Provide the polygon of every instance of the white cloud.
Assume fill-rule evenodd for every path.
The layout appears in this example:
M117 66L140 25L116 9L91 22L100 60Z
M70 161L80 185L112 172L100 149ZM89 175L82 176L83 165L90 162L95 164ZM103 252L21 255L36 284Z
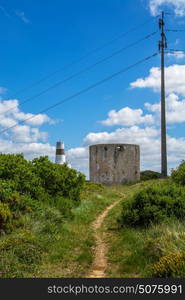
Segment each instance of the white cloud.
M185 65L179 65L175 64L165 68L166 86L166 90L167 94L173 93L177 93L181 95L185 96L185 80L184 82L185 74ZM152 67L149 72L149 76L144 78L140 78L130 84L131 88L152 88L153 90L158 92L160 89L160 68L156 67Z
M54 124L55 122L45 114L39 114L35 115L30 113L25 113L19 110L19 101L16 99L12 99L14 100L5 100L0 102L0 119L4 118L2 116L6 117L7 121L7 125L4 121L4 125L3 125L0 120L0 125L6 127L7 127L11 126L9 121L12 119L12 125L19 122L19 121L23 121L27 119L29 119L24 123L32 126L40 126L44 124L45 123Z
M26 17L24 12L19 10L16 10L15 13L25 24L27 24L31 23L29 19Z
M167 123L181 123L185 122L185 99L181 100L180 102L179 97L179 96L174 93L170 93L166 99L166 111ZM145 103L145 107L150 111L158 114L159 116L160 110L160 103L153 104L147 103Z
M88 171L89 163L89 158L88 147L78 147L76 148L72 148L66 152L66 157L68 162L69 161L72 167L78 170L83 173L88 177L89 169Z
M55 147L51 146L47 141L48 137L48 133L42 131L37 127L42 125L45 123L54 123L47 115L43 114L36 115L36 117L23 124L17 124L21 121L27 118L35 116L35 115L29 113L25 113L19 110L19 101L16 99L13 100L4 100L0 102L0 132L7 128L12 126L17 125L17 126L11 128L7 131L1 134L0 145L0 152L7 153L23 153L27 159L31 159L38 156L43 155L48 155L52 159L55 155Z
M164 5L174 9L174 12L176 15L181 17L185 15L185 0L149 0L149 5L150 11L153 16L155 16L159 14L162 8L164 8Z
M19 112L14 112L13 114L16 119L20 121L28 119L28 120L24 122L26 123L33 126L36 125L34 126L39 126L45 124L43 123L48 123L52 124L53 122L54 121L50 119L47 115L43 114L39 114L35 115L30 113L25 113L18 111Z
M19 102L16 98L11 100L2 100L0 103L0 132L7 128L12 126L17 125L17 126L11 128L7 131L1 134L0 141L0 153L23 153L26 159L32 159L41 156L47 156L54 161L55 155L55 146L50 145L47 141L48 139L48 133L42 131L37 127L47 123L51 124L55 124L55 121L51 119L45 114L40 114L36 115L29 113L25 113L19 109ZM73 163L73 167L80 168L83 173L87 170L84 166L83 159L84 153L80 154L80 150L76 150L71 149L69 152L69 157ZM26 119L31 117L35 117L23 123L19 123ZM78 159L75 160L76 154ZM75 155L72 153L75 152Z
M14 99L15 100L5 100L0 102L0 115L1 115L7 112L8 110L12 109L12 111L17 110L19 104L18 100Z
M108 113L108 118L105 120L101 121L102 124L109 126L115 125L132 126L132 125L144 123L145 124L150 124L154 123L154 120L152 115L143 115L143 111L140 109L132 109L128 107L124 107L118 111L112 110Z
M31 128L30 126L26 125L18 125L12 129L12 136L14 141L18 142L22 142L26 143L40 141L38 140L46 141L48 137L48 136L47 132L42 132L37 128Z
M28 159L32 159L36 157L48 155L52 160L55 156L55 147L50 145L49 143L15 143L14 141L10 140L0 139L0 152L5 153L23 153L26 158Z

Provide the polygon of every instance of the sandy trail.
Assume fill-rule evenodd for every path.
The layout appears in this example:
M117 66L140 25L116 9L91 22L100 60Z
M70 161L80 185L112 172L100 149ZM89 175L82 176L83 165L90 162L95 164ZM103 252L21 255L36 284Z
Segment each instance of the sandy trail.
M103 239L102 235L98 230L101 226L109 212L113 207L117 205L120 200L115 202L106 208L97 218L92 224L93 229L94 233L95 242L96 244L94 252L95 252L94 256L94 260L91 267L89 274L87 277L90 278L101 278L105 277L105 272L107 268L107 260L106 256L107 250L107 246Z

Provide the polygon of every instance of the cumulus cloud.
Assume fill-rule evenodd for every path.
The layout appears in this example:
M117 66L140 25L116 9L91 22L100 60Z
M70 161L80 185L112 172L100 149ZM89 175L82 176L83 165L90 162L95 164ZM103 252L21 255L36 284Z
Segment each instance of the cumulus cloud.
M46 141L48 137L48 136L47 132L42 132L37 128L31 128L30 126L26 125L18 125L12 129L12 134L13 140L17 142L21 142L23 141L26 143L40 141L38 140Z
M89 169L88 171L89 165L89 150L87 145L86 147L82 147L72 148L67 151L66 154L67 161L69 161L72 167L78 170L83 173L88 177Z
M51 124L55 122L49 118L46 114L39 114L35 115L30 113L25 113L18 111L16 112L13 113L13 114L16 119L20 121L25 120L27 121L24 122L26 123L33 126L36 125L34 126L39 126L44 124L45 123L49 123ZM27 120L25 119L29 119Z
M36 115L36 117L30 120L25 123L18 123L22 121L27 118L35 116L35 115L29 113L25 113L19 110L19 102L16 98L12 100L4 100L0 102L0 131L9 127L14 126L7 131L1 134L0 143L0 152L5 153L23 153L27 159L31 159L43 155L48 155L52 160L55 155L55 148L47 142L48 138L48 133L40 130L39 126L43 125L45 123L54 123L47 115L43 114Z
M173 93L170 93L166 99L166 111L167 123L181 123L185 122L185 99L179 100L179 96L177 94ZM159 114L160 112L160 107L161 109L160 103L151 104L149 103L145 103L145 106L149 111L154 112Z
M175 64L165 68L166 86L166 90L167 94L172 93L177 93L181 95L185 96L185 80L184 82L185 74L185 65L179 65ZM156 67L152 67L149 72L149 76L144 78L139 78L134 82L130 83L131 88L151 88L155 91L158 92L160 89L160 81L161 79L160 68Z
M146 124L150 124L154 123L154 120L152 115L143 115L143 113L142 109L132 109L128 107L124 107L118 111L112 110L108 113L108 118L100 122L104 125L110 126L115 125L131 126L137 124L142 124L140 123Z
M155 16L159 14L162 8L164 8L164 6L168 6L174 10L174 12L176 15L181 17L185 15L185 0L149 0L149 5L150 11L153 16Z
M26 158L28 159L32 159L36 157L48 155L52 160L54 158L55 154L55 147L50 145L49 143L37 143L39 142L33 143L34 142L28 143L15 143L15 141L10 140L0 139L0 152L5 153L23 153Z
M11 100L7 100L1 101L0 106L0 114L2 119L2 116L7 119L7 123L1 124L2 126L7 127L11 126L8 122L8 120L12 119L12 125L19 122L19 121L23 121L26 120L25 123L32 126L40 126L44 124L44 123L48 123L53 124L54 122L53 120L49 118L46 114L39 114L35 115L30 113L25 113L19 110L19 102L17 99L13 99Z

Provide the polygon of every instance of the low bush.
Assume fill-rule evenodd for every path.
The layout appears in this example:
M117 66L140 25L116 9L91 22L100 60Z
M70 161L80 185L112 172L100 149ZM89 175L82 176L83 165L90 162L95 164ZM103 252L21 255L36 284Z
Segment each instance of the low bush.
M35 175L33 171L33 167L31 162L24 159L23 155L21 154L0 154L0 179L5 181L6 180L10 181L13 188L13 189L21 193L21 194L25 194L29 195L34 198L40 199L44 191L43 190L40 183L40 178Z
M81 195L82 193L82 198L85 198L92 194L92 193L97 192L102 192L105 188L102 184L98 184L93 182L88 181L87 180L83 186L82 192Z
M34 235L28 230L21 229L16 231L13 235L3 237L0 241L0 277L26 277L27 272L34 271L36 267L41 260L43 249L41 248L40 243Z
M155 263L152 269L152 275L153 277L166 278L171 278L169 277L176 278L184 278L185 276L185 250L184 252L176 253L171 253L165 256L161 257L159 261Z
M35 159L32 161L34 173L40 178L41 184L44 189L44 191L53 197L57 196L61 196L65 198L71 199L76 202L80 202L80 193L82 189L83 185L85 181L85 176L73 169L70 169L66 164L62 165L58 165L53 163L49 161L48 157L41 157Z
M143 181L149 180L158 179L162 177L161 175L162 174L151 170L147 170L145 171L141 171L140 174L140 180Z
M68 168L66 164L60 166L49 161L48 157L42 157L34 159L32 162L28 161L20 154L0 154L0 204L1 202L0 211L0 230L11 229L11 227L16 226L16 224L20 224L18 220L23 214L33 212L38 215L43 207L41 207L44 203L51 206L51 209L56 209L62 217L71 218L72 216L72 209L79 204L81 193L85 180L85 176L73 169ZM12 223L15 219L17 221Z
M15 185L12 181L0 180L0 230L7 230L16 225L18 219L25 213L30 212L32 211L33 203L34 201L27 195L22 195L18 192L15 189Z
M7 204L3 203L0 202L0 231L4 229L5 229L5 228L7 224L11 220L12 216L11 212Z
M138 226L142 226L146 227L153 223L157 223L166 221L170 219L170 218L174 218L182 221L185 217L185 190L183 187L179 187L173 184L164 184L156 184L144 188L138 192L128 201L123 203L122 215L120 220L122 227L123 225Z

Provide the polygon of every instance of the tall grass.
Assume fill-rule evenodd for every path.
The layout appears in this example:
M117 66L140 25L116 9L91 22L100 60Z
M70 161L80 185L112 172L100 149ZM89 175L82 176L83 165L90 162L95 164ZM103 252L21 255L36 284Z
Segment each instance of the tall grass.
M178 257L182 257L185 250L185 222L176 220L172 220L159 224L152 225L147 228L143 228L139 227L133 228L125 224L121 229L117 221L120 216L122 208L121 202L120 205L116 206L110 213L106 221L105 227L108 229L107 242L109 245L108 258L109 264L108 273L108 277L144 277L167 276L177 276L164 268L164 264L160 263L161 268L165 270L156 273L154 267L158 267L157 263L161 260L160 259L167 256L168 260L172 261L171 265L167 267L173 269L174 259L178 261ZM127 201L133 191L129 188L123 187L123 191L128 196L122 201ZM138 186L139 190L142 186ZM171 255L175 252L175 256Z
M0 238L0 277L84 277L87 273L93 257L93 248L94 242L92 229L90 224L105 207L114 201L119 197L119 193L115 192L114 189L90 183L86 183L82 192L80 205L75 207L71 205L70 200L60 198L52 202L48 200L39 204L36 209L31 213L23 215L19 220L19 226L9 234ZM66 217L65 210L68 214Z

